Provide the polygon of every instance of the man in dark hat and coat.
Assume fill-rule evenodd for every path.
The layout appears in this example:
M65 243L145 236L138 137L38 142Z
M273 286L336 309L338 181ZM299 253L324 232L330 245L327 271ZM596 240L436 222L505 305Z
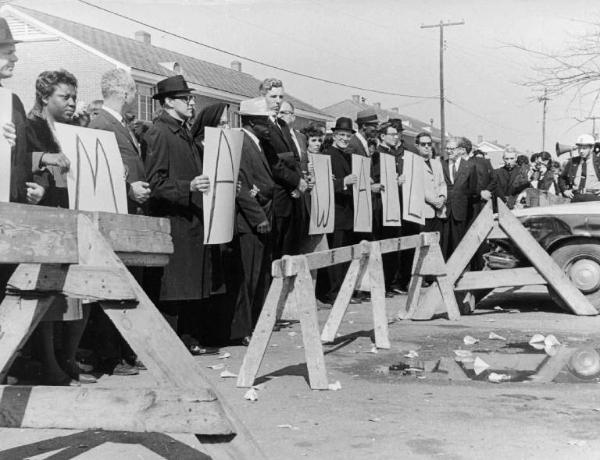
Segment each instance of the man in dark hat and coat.
M368 140L377 138L378 116L374 109L368 108L357 113L357 118L356 122L358 127L358 132L356 132L350 141L348 148L350 153L356 154L367 157L371 156L368 146Z
M355 132L351 118L341 117L336 120L336 125L332 128L333 134L333 144L322 153L330 155L331 160L334 188L335 213L334 232L328 234L329 248L335 248L350 245L356 243L354 229L353 186L358 180L357 176L352 173L352 157L348 150L349 142ZM341 286L347 270L348 264L337 264L330 267L330 277L331 287L327 300L334 301Z
M153 98L159 100L163 110L146 134L148 146L146 162L146 175L151 191L148 210L152 216L169 217L174 247L169 263L164 269L161 280L158 307L173 326L179 315L179 332L197 320L198 309L209 309L208 297L222 289L223 277L217 269L221 265L211 259L211 249L203 244L204 231L203 224L203 193L208 191L210 184L209 177L202 174L202 158L188 128L188 120L192 117L195 101L191 90L182 76L177 75L158 82L157 91ZM191 344L190 351L194 354L204 354L217 352L211 348ZM197 340L202 346L203 337L199 336ZM198 329L203 325L197 324L199 335L203 333Z

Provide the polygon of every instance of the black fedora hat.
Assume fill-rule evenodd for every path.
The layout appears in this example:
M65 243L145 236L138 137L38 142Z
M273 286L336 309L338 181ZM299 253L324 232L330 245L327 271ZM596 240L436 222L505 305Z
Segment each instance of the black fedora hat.
M9 26L5 18L0 17L0 45L3 45L19 43L22 42L18 40L14 40Z
M330 129L334 132L339 130L343 130L352 132L353 134L357 132L353 129L353 123L351 119L346 117L341 117L336 120L335 126Z
M163 97L174 96L180 94L189 94L193 92L193 89L189 88L184 78L180 75L176 75L162 80L157 83L157 92L153 95L153 99L158 99Z

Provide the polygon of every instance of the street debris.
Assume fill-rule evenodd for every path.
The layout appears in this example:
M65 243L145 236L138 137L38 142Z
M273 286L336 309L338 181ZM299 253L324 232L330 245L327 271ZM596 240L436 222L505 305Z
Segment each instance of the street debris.
M560 343L554 335L550 334L546 336L540 334L536 334L529 340L529 345L538 350L543 350L550 356L554 356L558 350Z
M390 372L389 366L387 366L381 365L383 366L378 366L375 368L375 372L376 374L385 375L389 375L389 370Z
M485 362L484 360L479 357L475 357L473 367L475 374L475 375L479 375L486 370L490 368L490 365Z
M404 355L404 357L411 359L416 358L419 356L417 352L414 350L410 350L409 352Z
M488 380L493 383L500 383L505 381L509 381L511 378L511 376L506 374L501 374L493 372L491 372L488 377Z
M238 375L227 370L224 370L224 371L220 373L220 377L223 378L236 378L237 376Z
M490 332L488 338L489 339L493 340L497 340L506 341L507 339L505 337L501 336L494 332Z
M222 355L218 356L218 359L226 359L231 357L231 353L227 352L223 353Z
M368 421L373 422L380 422L381 420L381 418L377 417L371 417L373 418L369 418Z
M253 402L258 400L258 394L255 388L251 388L245 393L244 398L245 399Z
M299 428L294 426L290 424L280 424L276 426L279 428L281 428L295 430L299 430Z
M206 366L209 368L214 370L218 370L226 368L224 363L220 363L218 364Z
M469 346L472 345L473 345L479 342L479 340L471 336L468 335L463 338L463 340L464 344Z
M331 383L328 385L328 389L332 391L337 391L341 389L342 387L340 382L339 381L335 381L337 382Z
M376 346L375 345L369 350L363 351L364 353L368 353L377 354L378 352L378 350Z
M293 337L297 335L298 334L294 331L290 331L292 332L288 332L288 336Z

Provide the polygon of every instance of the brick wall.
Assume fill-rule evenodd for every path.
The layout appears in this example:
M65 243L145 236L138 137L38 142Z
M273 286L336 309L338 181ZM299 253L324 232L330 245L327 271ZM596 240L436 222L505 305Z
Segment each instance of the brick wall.
M16 45L18 60L13 77L3 81L4 85L15 92L21 99L27 112L33 105L35 97L35 80L41 71L65 69L74 74L78 81L78 100L88 103L94 100L101 99L100 80L102 73L114 67L114 65L61 38L50 41L22 43Z

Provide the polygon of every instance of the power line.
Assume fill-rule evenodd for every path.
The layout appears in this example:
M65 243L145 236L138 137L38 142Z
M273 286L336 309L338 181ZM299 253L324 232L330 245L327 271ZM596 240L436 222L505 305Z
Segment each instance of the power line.
M130 21L143 26L180 39L216 51L253 63L301 77L325 83L352 89L385 95L419 99L437 99L437 96L425 96L404 94L362 87L341 82L332 81L327 79L306 74L271 64L222 49L166 30L135 19L124 14L119 13L84 0L77 0L78 2Z
M520 134L527 135L530 133L517 129L502 125L472 111L463 106L460 105L446 98L446 102L452 105L460 110L484 121L490 124L498 127L504 129L513 131Z

